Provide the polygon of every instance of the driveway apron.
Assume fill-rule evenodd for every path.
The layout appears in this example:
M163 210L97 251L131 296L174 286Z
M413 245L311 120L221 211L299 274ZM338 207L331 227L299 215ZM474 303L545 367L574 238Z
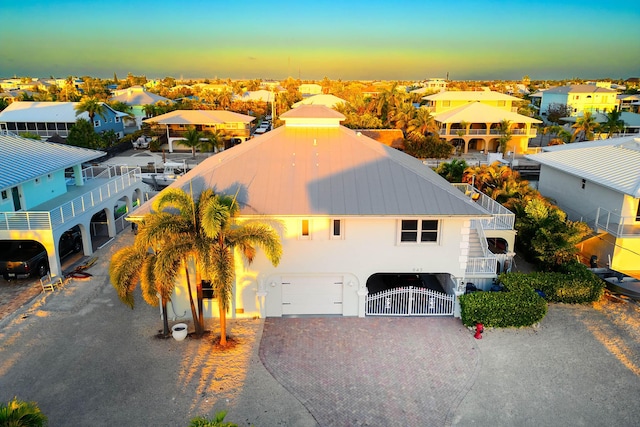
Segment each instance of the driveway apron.
M365 318L320 317L316 318L266 318L260 349L260 359L269 372L306 407L321 426L389 426L396 425L411 426L444 425L450 412L456 408L473 382L479 366L479 352L472 334L462 326L460 320L448 317L436 318L371 317Z

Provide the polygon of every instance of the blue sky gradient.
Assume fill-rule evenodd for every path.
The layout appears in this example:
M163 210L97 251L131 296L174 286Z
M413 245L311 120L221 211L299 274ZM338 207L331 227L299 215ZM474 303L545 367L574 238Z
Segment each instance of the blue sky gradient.
M517 79L528 74L532 79L601 78L640 77L640 9L638 1L486 1L321 1L314 3L286 1L156 1L152 3L116 0L107 2L83 1L44 2L35 0L0 5L0 13L10 25L0 25L0 76L60 77L89 75L99 77L125 76L129 72L151 78L247 78L282 79L290 76L303 79L344 79L414 80L448 75L452 80Z

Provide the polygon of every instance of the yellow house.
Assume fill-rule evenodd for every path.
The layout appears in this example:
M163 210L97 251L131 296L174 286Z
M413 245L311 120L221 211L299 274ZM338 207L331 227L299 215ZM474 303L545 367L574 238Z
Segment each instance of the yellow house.
M440 126L439 136L459 148L463 152L475 151L494 152L499 149L499 141L503 134L501 127L502 122L508 123L508 131L511 137L507 144L506 150L517 154L526 153L530 137L535 137L537 130L533 125L542 122L530 117L518 114L514 102L521 99L508 95L491 91L447 91L423 97L427 102L425 107L432 113L436 121Z
M541 92L540 114L545 115L552 104L566 105L570 107L572 117L579 116L586 112L590 112L595 113L599 112L614 111L617 106L617 94L616 90L600 87L594 84L580 84L554 87Z

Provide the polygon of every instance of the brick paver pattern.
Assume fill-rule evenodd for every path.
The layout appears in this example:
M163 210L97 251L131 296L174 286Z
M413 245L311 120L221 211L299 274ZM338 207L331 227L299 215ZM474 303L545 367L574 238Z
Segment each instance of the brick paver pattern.
M479 353L472 333L455 318L425 318L387 317L349 318L319 317L315 318L267 318L260 347L260 359L272 375L307 408L321 426L441 426L446 424L449 412L455 408L471 385L478 365Z

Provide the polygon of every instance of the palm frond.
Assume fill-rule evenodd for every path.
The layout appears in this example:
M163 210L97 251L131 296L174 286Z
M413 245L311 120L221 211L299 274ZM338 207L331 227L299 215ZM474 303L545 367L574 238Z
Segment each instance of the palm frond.
M140 280L140 271L147 254L134 245L125 247L116 252L112 257L109 267L110 280L113 286L116 290L121 301L133 309L134 305L133 291Z

